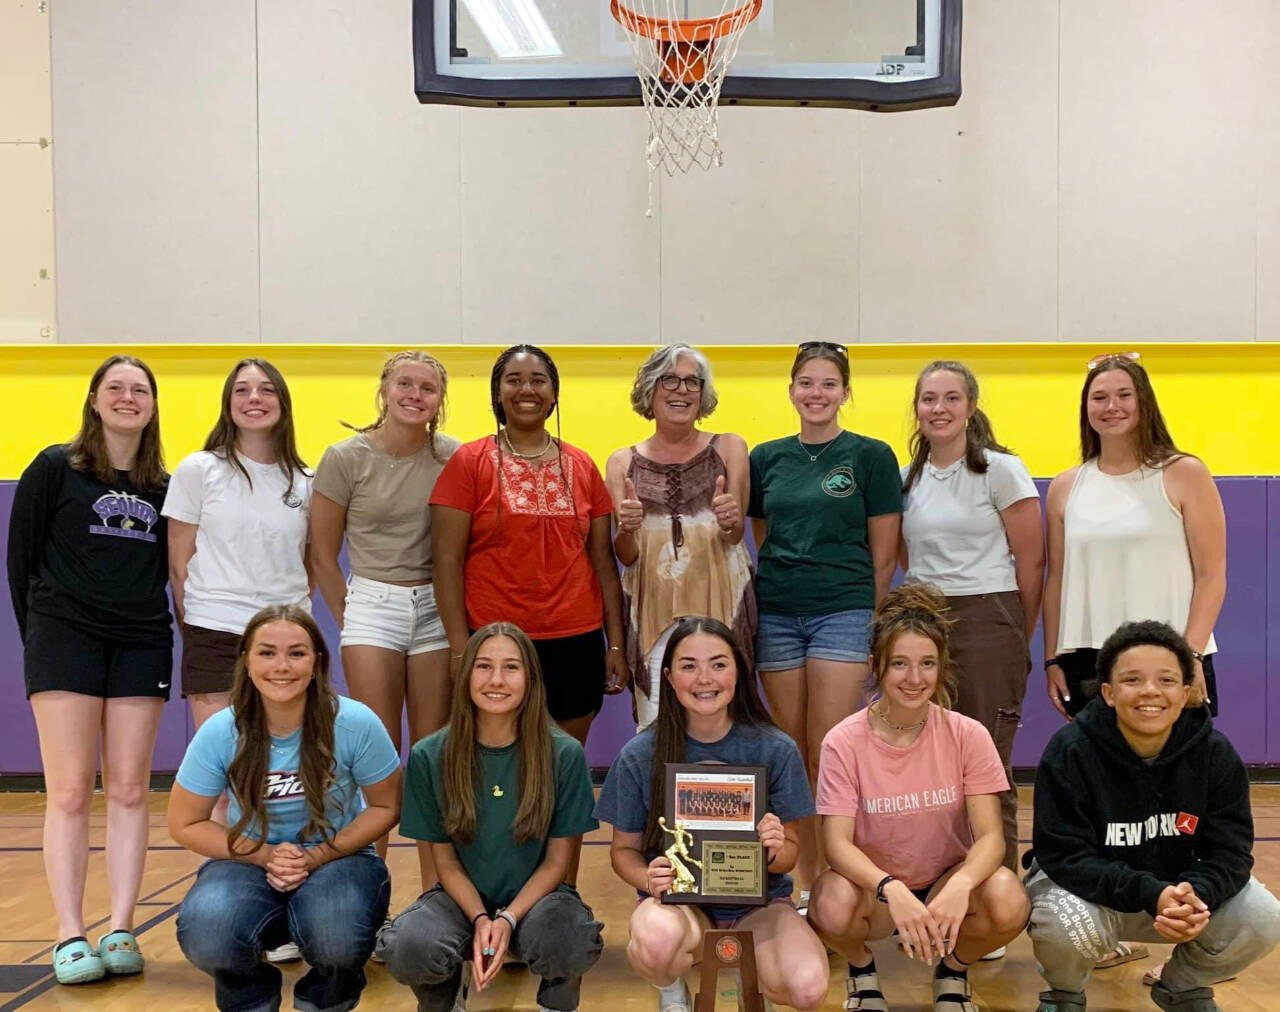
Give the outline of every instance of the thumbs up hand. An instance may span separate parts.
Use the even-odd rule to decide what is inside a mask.
[[[620,533],[634,534],[642,527],[644,519],[644,510],[643,503],[639,500],[634,483],[630,478],[624,478],[624,498],[617,504],[617,528]]]
[[[722,475],[717,478],[712,501],[712,508],[715,514],[718,525],[723,532],[732,533],[742,525],[742,516],[740,507],[734,495],[726,491],[726,478]]]

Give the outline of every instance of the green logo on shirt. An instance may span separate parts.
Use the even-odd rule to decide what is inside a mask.
[[[858,490],[851,466],[842,465],[834,468],[822,479],[821,486],[824,492],[833,497],[844,498]]]

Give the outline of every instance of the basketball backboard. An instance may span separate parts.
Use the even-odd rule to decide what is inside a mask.
[[[962,0],[764,0],[762,11],[746,29],[721,93],[721,103],[897,108],[952,103],[959,97]],[[611,13],[609,0],[414,0],[414,37],[416,92],[423,103],[498,105],[639,105],[641,95],[626,32]],[[726,0],[680,0],[682,18],[714,17],[726,10]]]

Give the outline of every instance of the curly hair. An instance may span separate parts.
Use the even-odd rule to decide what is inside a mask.
[[[665,346],[654,351],[638,369],[630,396],[630,403],[633,410],[643,418],[653,420],[653,396],[660,377],[672,371],[680,357],[687,357],[693,360],[703,384],[700,393],[699,407],[696,418],[701,419],[711,415],[717,407],[719,399],[714,384],[710,362],[705,354],[689,345],[677,343]]]
[[[950,709],[956,696],[957,689],[949,651],[949,631],[952,621],[946,617],[948,606],[945,597],[937,587],[927,583],[908,583],[890,591],[876,608],[873,614],[870,647],[873,680],[878,690],[882,687],[896,640],[905,633],[914,633],[932,640],[938,652],[938,680],[931,700],[944,709]]]
[[[1121,654],[1130,649],[1142,646],[1154,646],[1166,649],[1176,656],[1184,684],[1190,685],[1194,679],[1194,656],[1184,637],[1166,623],[1152,620],[1125,622],[1108,636],[1097,653],[1096,670],[1101,681],[1110,682]]]

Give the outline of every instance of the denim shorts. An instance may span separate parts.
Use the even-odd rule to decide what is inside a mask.
[[[864,663],[868,662],[872,611],[868,609],[857,609],[825,615],[807,616],[790,616],[760,612],[756,642],[756,661],[759,672],[771,672],[796,669],[804,666],[806,658],[851,663]]]
[[[408,587],[352,576],[349,581],[345,602],[344,622],[340,642],[341,647],[363,645],[379,647],[412,655],[447,649],[449,644],[435,601],[433,584]]]

